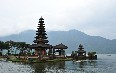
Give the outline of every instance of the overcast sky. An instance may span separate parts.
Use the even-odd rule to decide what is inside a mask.
[[[48,31],[56,31],[61,30],[65,31],[73,29],[76,29],[90,35],[97,36],[101,36],[110,39],[116,39],[116,0],[0,0],[0,36],[4,36],[21,32],[25,30],[32,29],[36,30],[38,22],[38,20],[41,16],[45,19],[46,29]]]

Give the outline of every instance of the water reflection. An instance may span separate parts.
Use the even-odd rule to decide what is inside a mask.
[[[20,63],[3,62],[0,62],[0,73],[91,73],[94,72],[90,69],[94,69],[97,68],[97,61],[84,61],[80,62],[66,61],[61,61],[59,62],[58,60],[57,62],[53,62],[39,63],[28,64]],[[97,73],[95,70],[94,73]]]
[[[89,68],[88,70],[92,69],[91,68],[95,68],[97,64],[97,61],[85,61],[79,62],[65,61],[67,62],[63,61],[59,61],[61,62],[53,62],[39,63],[30,64],[30,66],[34,71],[34,73],[78,73],[76,72],[81,73],[87,73],[87,71],[88,73],[87,68]]]
[[[30,64],[30,65],[35,71],[35,73],[42,73],[51,72],[49,73],[58,72],[60,70],[64,70],[65,68],[65,61],[60,61],[62,62],[50,62],[42,63],[38,63]]]
[[[79,73],[91,73],[92,69],[95,69],[97,66],[97,61],[95,60],[87,60],[79,62],[74,62],[72,63],[74,67],[72,68],[74,69]],[[96,73],[95,70],[94,73]],[[74,72],[76,73],[75,70]]]
[[[80,68],[86,68],[87,66],[91,66],[95,68],[97,64],[97,61],[95,60],[86,60],[84,61],[79,62],[77,61],[78,62],[74,62],[72,63],[76,65]]]
[[[25,64],[25,65],[21,63],[17,63],[7,62],[0,61],[0,73],[33,73],[34,71],[30,66]]]

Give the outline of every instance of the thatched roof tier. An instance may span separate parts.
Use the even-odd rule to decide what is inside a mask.
[[[62,44],[59,44],[53,47],[55,49],[65,49],[69,48],[65,45],[61,43]]]
[[[42,49],[46,49],[44,48],[49,49],[53,48],[52,47],[52,45],[46,44],[33,44],[28,47],[31,48],[37,49],[35,48],[40,49],[41,48]]]
[[[82,50],[78,50],[77,53],[86,53],[86,51]]]
[[[78,49],[85,49],[82,47],[84,46],[80,44]]]

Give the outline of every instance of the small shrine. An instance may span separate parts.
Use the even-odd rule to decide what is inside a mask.
[[[86,51],[84,51],[83,45],[80,44],[78,49],[79,49],[77,52],[77,56],[86,56]]]
[[[65,58],[65,49],[69,48],[68,47],[61,43],[62,44],[59,44],[55,46],[53,46],[53,54],[54,54],[56,58]],[[56,52],[60,53],[59,54],[55,55]]]
[[[74,52],[73,50],[71,56],[73,59],[74,60],[86,60],[87,59],[92,60],[96,60],[97,58],[96,52],[88,52],[88,56],[86,56],[86,51],[84,51],[83,45],[80,44],[78,49],[79,50]]]

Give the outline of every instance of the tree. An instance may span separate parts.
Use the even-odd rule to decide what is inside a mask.
[[[4,42],[2,41],[0,41],[0,55],[2,55],[3,45],[4,47]]]
[[[8,51],[8,55],[12,54],[11,51],[12,53],[13,41],[9,40],[11,41],[7,41],[5,42],[6,48]]]
[[[88,56],[92,57],[95,56],[96,52],[88,52]]]

